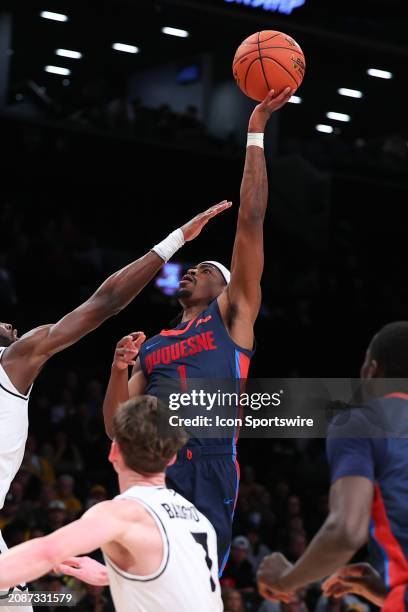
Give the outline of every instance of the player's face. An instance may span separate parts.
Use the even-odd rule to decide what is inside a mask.
[[[220,295],[225,288],[226,284],[221,272],[215,267],[210,264],[200,264],[196,267],[188,270],[181,280],[178,295],[180,302],[184,305],[188,305],[194,303],[204,303],[208,304]]]
[[[0,322],[0,346],[8,346],[17,340],[17,330],[13,328],[12,324],[3,322]]]

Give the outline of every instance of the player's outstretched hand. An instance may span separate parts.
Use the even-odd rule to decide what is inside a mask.
[[[283,573],[288,570],[291,569],[292,565],[281,553],[273,553],[273,554],[266,556],[262,561],[259,567],[256,578],[260,595],[266,599],[273,601],[281,601],[285,603],[290,603],[294,597],[293,593],[283,591],[280,585],[280,578]]]
[[[256,106],[251,116],[249,124],[249,132],[260,132],[264,131],[266,124],[274,111],[278,110],[288,102],[294,92],[291,88],[287,87],[280,94],[276,95],[274,90],[271,90],[265,99],[260,104]]]
[[[208,222],[209,220],[218,215],[232,206],[232,202],[225,200],[211,207],[205,211],[197,215],[191,220],[181,227],[186,242],[191,241],[197,237],[201,232],[203,228]]]
[[[372,566],[366,563],[359,563],[346,566],[340,569],[322,584],[322,590],[327,597],[341,598],[345,595],[350,593],[362,596],[381,608],[384,603],[387,593],[386,587],[379,574]]]
[[[113,362],[113,366],[120,370],[124,370],[131,366],[135,365],[135,360],[146,337],[143,332],[136,332],[126,336],[119,341],[116,347]]]
[[[106,567],[102,564],[87,556],[82,556],[80,557],[71,557],[66,560],[54,568],[53,569],[54,573],[72,576],[88,584],[96,586],[106,586],[110,584]]]

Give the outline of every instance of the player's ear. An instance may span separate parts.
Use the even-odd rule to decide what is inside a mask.
[[[114,464],[118,461],[119,455],[119,448],[114,439],[111,444],[111,446],[108,458],[111,463]]]
[[[381,376],[380,368],[379,367],[378,362],[374,359],[373,359],[369,362],[367,370],[366,378],[377,378]]]
[[[172,458],[170,460],[168,464],[168,466],[169,466],[173,465],[176,461],[177,457],[177,454],[174,454]]]

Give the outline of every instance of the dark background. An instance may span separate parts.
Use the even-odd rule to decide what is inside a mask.
[[[408,158],[405,96],[407,15],[404,3],[393,0],[349,4],[309,0],[290,15],[222,2],[106,0],[97,4],[54,1],[47,3],[6,2],[1,13],[1,124],[0,271],[0,319],[13,322],[21,333],[37,325],[55,321],[90,295],[107,275],[137,257],[199,211],[224,198],[234,201],[234,208],[208,226],[200,237],[174,257],[185,264],[216,258],[229,266],[235,230],[247,120],[254,105],[234,86],[230,65],[236,48],[243,38],[260,29],[279,29],[295,37],[305,52],[307,66],[305,80],[298,92],[302,104],[289,104],[272,119],[266,140],[271,199],[265,224],[265,265],[262,308],[256,327],[257,346],[251,376],[356,377],[370,338],[386,322],[407,318],[405,210],[408,190]],[[47,365],[32,395],[31,428],[41,445],[53,433],[43,399],[51,405],[59,400],[67,371],[76,372],[84,392],[91,379],[107,384],[114,346],[122,335],[142,328],[148,336],[167,326],[179,309],[176,302],[151,285],[122,313]],[[269,492],[282,478],[312,516],[314,496],[325,494],[327,484],[322,443],[311,442],[306,452],[293,443],[242,441],[238,447],[243,465],[251,465]],[[165,25],[184,28],[191,34],[186,40],[163,35],[160,30]],[[40,10],[52,10],[70,16],[66,24],[39,18]],[[141,51],[134,55],[112,51],[114,41],[137,45]],[[55,57],[56,47],[82,51],[82,60]],[[328,110],[351,114],[350,123],[333,122],[324,117]],[[369,77],[366,72],[369,67],[392,71],[391,80]],[[69,77],[45,73],[44,66],[50,64],[71,69]],[[339,96],[339,86],[363,91],[361,100]],[[190,82],[179,83],[183,70],[192,67],[196,77]],[[319,122],[334,126],[333,134],[321,134],[314,128]],[[92,482],[78,482],[80,495]],[[95,413],[95,427],[101,428],[100,413]],[[114,484],[107,468],[105,485]]]

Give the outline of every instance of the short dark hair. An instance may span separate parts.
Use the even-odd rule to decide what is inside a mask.
[[[408,321],[398,321],[386,325],[374,336],[369,348],[372,358],[376,360],[382,372],[383,378],[404,378],[408,377]]]
[[[187,442],[188,436],[183,428],[171,426],[169,422],[169,411],[161,401],[152,396],[137,396],[122,405],[117,412],[114,418],[113,427],[114,438],[118,445],[127,466],[136,472],[142,474],[151,474],[163,472],[171,459]]]

